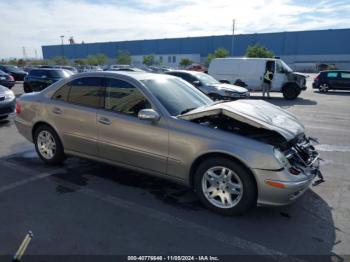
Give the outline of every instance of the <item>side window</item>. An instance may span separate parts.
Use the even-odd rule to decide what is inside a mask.
[[[64,85],[64,86],[57,90],[52,97],[52,99],[57,100],[63,101],[67,101],[68,99],[69,92],[70,90],[70,86],[68,85]]]
[[[350,79],[350,73],[342,72],[341,74],[341,78]]]
[[[338,76],[338,72],[328,72],[327,75],[328,78],[337,78]]]
[[[186,81],[192,84],[195,80],[196,82],[196,79],[192,76],[189,74],[181,74],[180,77]]]
[[[143,109],[147,109],[151,108],[151,105],[138,88],[135,87],[127,82],[121,80],[115,79],[109,78],[111,79],[107,79],[106,86],[105,109],[137,117],[139,111]]]
[[[101,107],[104,95],[102,84],[102,78],[96,77],[86,77],[80,78],[72,81],[69,85],[70,85],[70,89],[68,101],[73,104],[77,104],[96,108]]]

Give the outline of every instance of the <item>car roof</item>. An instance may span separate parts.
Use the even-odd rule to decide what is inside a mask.
[[[31,72],[36,70],[45,71],[50,71],[65,70],[61,68],[33,68],[31,71]]]
[[[75,73],[74,78],[85,77],[89,77],[89,76],[93,77],[120,76],[124,76],[129,77],[135,79],[139,81],[144,80],[155,80],[159,79],[176,78],[176,77],[170,75],[164,74],[159,74],[146,72],[126,71],[98,71],[94,72],[87,72],[76,74]]]
[[[188,70],[173,70],[171,71],[165,72],[166,74],[177,73],[185,73],[194,75],[198,74],[202,74],[203,72],[194,71]]]

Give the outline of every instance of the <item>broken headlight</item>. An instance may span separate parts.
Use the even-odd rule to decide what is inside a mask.
[[[276,159],[281,165],[283,167],[289,166],[290,164],[288,160],[284,154],[277,148],[274,148],[273,153],[274,151],[274,155]]]

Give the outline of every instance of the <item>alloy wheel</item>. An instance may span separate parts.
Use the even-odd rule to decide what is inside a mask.
[[[209,202],[213,205],[220,208],[231,208],[237,205],[240,201],[243,195],[243,184],[241,180],[237,174],[229,168],[221,166],[215,166],[207,170],[203,176],[202,181],[202,188],[204,195]]]
[[[56,150],[56,144],[55,140],[53,136],[50,132],[46,130],[42,130],[38,135],[37,140],[37,146],[40,153],[44,158],[49,160],[53,158],[55,156]]]

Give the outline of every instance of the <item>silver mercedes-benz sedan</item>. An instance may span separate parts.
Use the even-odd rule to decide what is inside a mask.
[[[204,205],[217,212],[226,215],[240,214],[257,205],[285,205],[292,202],[304,193],[315,178],[319,177],[318,182],[322,181],[322,176],[318,169],[319,155],[312,144],[312,140],[304,135],[304,126],[290,113],[280,108],[260,100],[240,100],[232,102],[214,102],[187,82],[173,76],[138,72],[110,72],[106,71],[77,74],[62,80],[37,93],[26,94],[17,99],[17,116],[15,121],[18,131],[26,138],[34,143],[39,156],[46,164],[57,164],[63,162],[66,156],[73,155],[132,169],[157,176],[180,183],[193,188]]]

